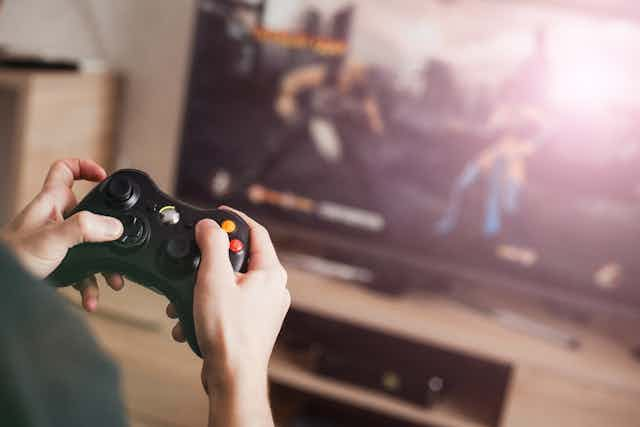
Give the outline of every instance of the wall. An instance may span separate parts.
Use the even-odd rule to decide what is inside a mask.
[[[192,25],[196,4],[196,0],[7,0],[0,16],[0,43],[31,52],[87,58],[106,59],[109,65],[122,74],[124,91],[120,123],[120,145],[117,167],[135,167],[149,171],[163,188],[173,189],[177,143],[181,126],[182,106],[186,84],[185,80],[189,62]]]

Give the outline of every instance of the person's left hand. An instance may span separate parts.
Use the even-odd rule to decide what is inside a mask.
[[[64,215],[77,205],[77,200],[72,191],[73,181],[80,180],[99,182],[107,177],[105,170],[93,161],[74,159],[56,161],[50,168],[41,191],[31,203],[4,229],[0,231],[0,240],[5,242],[25,268],[38,278],[45,278],[61,263],[70,248],[84,242],[102,242],[115,240],[123,233],[123,227],[120,221],[114,218],[99,215],[84,211],[65,219]],[[97,306],[99,290],[96,278],[92,276],[73,286],[81,293],[83,307],[88,311],[94,311]],[[125,284],[120,274],[107,274],[105,278],[110,287],[116,290],[121,290]]]

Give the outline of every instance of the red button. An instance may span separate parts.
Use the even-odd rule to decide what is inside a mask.
[[[232,239],[230,242],[230,249],[231,251],[236,253],[241,252],[244,248],[244,246],[243,242],[238,239]]]

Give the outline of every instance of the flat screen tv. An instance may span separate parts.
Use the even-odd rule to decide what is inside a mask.
[[[564,6],[560,2],[510,2],[479,0],[289,0],[241,1],[202,0],[199,4],[183,130],[177,188],[178,196],[200,205],[229,203],[272,225],[273,235],[294,252],[333,261],[336,271],[345,264],[358,269],[361,280],[392,288],[408,284],[429,286],[434,280],[507,287],[564,303],[637,315],[640,311],[640,115],[640,25],[624,10],[592,6],[588,11]]]

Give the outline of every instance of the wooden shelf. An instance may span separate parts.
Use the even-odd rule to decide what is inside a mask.
[[[510,364],[515,370],[501,424],[505,426],[531,427],[543,425],[586,426],[612,425],[634,427],[640,417],[640,364],[632,356],[629,349],[616,340],[569,321],[563,321],[543,313],[538,315],[546,324],[567,331],[580,339],[581,347],[575,350],[548,343],[540,339],[507,329],[491,319],[461,304],[441,296],[418,293],[410,295],[390,296],[371,291],[362,287],[289,268],[289,283],[295,307],[322,316],[337,319],[398,336],[421,341],[443,348]],[[454,416],[447,421],[466,422]],[[308,388],[315,383],[307,378],[305,383]],[[435,410],[435,415],[444,417],[445,413]],[[326,387],[323,382],[319,389]]]
[[[331,399],[369,410],[390,415],[394,417],[418,424],[435,425],[446,427],[487,427],[482,424],[465,419],[463,415],[455,414],[454,410],[445,406],[439,405],[434,409],[424,408],[403,401],[384,394],[368,390],[349,384],[316,375],[302,368],[287,358],[286,354],[275,352],[270,365],[270,377],[273,382],[306,392],[315,394]]]
[[[312,313],[349,322],[395,335],[431,343],[446,349],[483,357],[518,366],[523,365],[542,368],[558,375],[594,381],[634,393],[640,393],[640,364],[632,356],[629,350],[618,342],[571,323],[547,318],[545,323],[578,336],[582,344],[579,350],[573,350],[546,342],[540,339],[507,329],[491,319],[447,298],[425,293],[415,293],[410,295],[390,296],[371,291],[362,287],[289,268],[289,284],[294,306]]]

